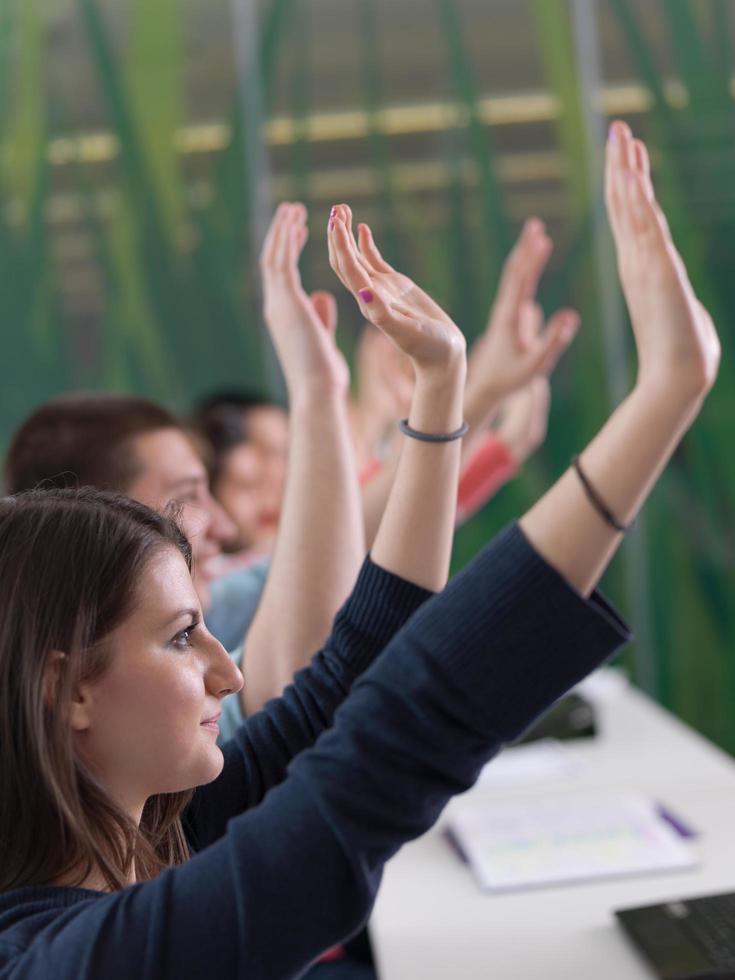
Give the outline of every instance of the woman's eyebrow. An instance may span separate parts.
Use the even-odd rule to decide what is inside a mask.
[[[165,621],[162,625],[162,627],[168,626],[177,620],[185,616],[191,619],[198,621],[200,614],[199,610],[193,607],[187,607],[179,610]]]

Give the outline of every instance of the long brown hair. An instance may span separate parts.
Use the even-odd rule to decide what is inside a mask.
[[[76,685],[101,675],[108,666],[105,639],[125,618],[135,602],[144,565],[163,547],[176,547],[191,565],[190,546],[174,521],[132,500],[92,489],[34,491],[0,500],[0,890],[51,883],[61,877],[80,884],[94,868],[100,871],[111,891],[126,885],[133,862],[139,879],[153,878],[163,867],[185,860],[188,854],[180,817],[191,793],[164,794],[149,799],[138,828],[75,756],[67,713]],[[52,699],[44,689],[44,670],[51,651],[65,653]]]

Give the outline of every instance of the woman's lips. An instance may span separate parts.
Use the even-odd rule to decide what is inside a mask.
[[[275,528],[278,524],[280,517],[280,513],[277,511],[268,511],[260,514],[257,523],[260,528],[269,528],[267,529]]]

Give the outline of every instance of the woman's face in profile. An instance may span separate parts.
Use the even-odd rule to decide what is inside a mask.
[[[145,802],[153,794],[179,792],[211,781],[220,773],[224,759],[216,743],[222,696],[242,688],[242,676],[220,643],[207,630],[202,620],[200,604],[185,561],[174,547],[166,547],[152,557],[141,576],[135,604],[125,621],[103,642],[108,646],[109,664],[101,677],[80,686],[71,714],[75,749],[115,801],[137,819]]]

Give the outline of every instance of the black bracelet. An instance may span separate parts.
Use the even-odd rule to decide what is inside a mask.
[[[460,439],[465,436],[469,429],[468,423],[464,422],[461,427],[452,433],[444,434],[432,434],[420,432],[410,427],[407,418],[399,421],[399,428],[402,433],[407,436],[424,442],[435,443],[445,443],[454,441]]]
[[[583,486],[587,496],[595,509],[607,524],[620,533],[625,533],[631,529],[634,524],[626,525],[620,522],[609,509],[590,482],[581,467],[579,456],[575,455],[572,459],[572,465],[578,476]]]

